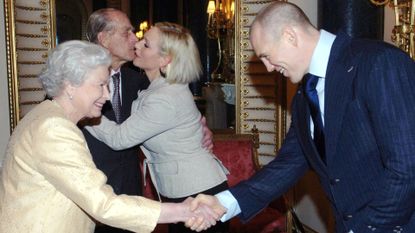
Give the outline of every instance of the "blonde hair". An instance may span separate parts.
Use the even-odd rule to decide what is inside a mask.
[[[187,84],[198,80],[202,72],[199,51],[189,31],[185,28],[177,24],[166,22],[160,22],[153,25],[160,31],[160,42],[159,47],[161,56],[171,56],[171,61],[164,73],[166,80],[171,83],[178,83]]]

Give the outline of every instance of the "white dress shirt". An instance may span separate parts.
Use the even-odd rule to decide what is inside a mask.
[[[323,30],[320,30],[320,36],[316,47],[313,53],[310,65],[308,72],[312,74],[317,76],[322,77],[318,82],[316,88],[318,94],[321,114],[324,126],[324,93],[325,77],[327,69],[330,53],[330,51],[336,36],[335,35]],[[221,218],[221,221],[224,222],[228,220],[241,213],[240,207],[237,201],[230,191],[226,190],[215,195],[219,200],[220,202],[227,210],[226,214]],[[311,135],[313,135],[313,131],[314,127],[312,121],[310,121]]]

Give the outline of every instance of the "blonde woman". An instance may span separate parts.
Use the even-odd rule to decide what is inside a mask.
[[[116,150],[124,149],[142,143],[146,156],[146,160],[152,179],[153,183],[164,200],[179,202],[183,201],[186,197],[195,195],[199,193],[214,194],[227,188],[227,170],[213,154],[202,147],[202,126],[200,122],[201,115],[195,104],[188,84],[197,80],[201,72],[199,53],[195,43],[188,30],[177,24],[164,22],[155,24],[150,30],[145,33],[144,38],[136,44],[136,57],[133,62],[137,66],[144,70],[151,83],[147,90],[139,92],[137,100],[133,103],[131,116],[120,125],[103,117],[100,125],[88,129],[95,136]],[[222,232],[224,227],[222,223],[208,231],[212,232]],[[187,232],[180,226],[171,226],[171,232]]]

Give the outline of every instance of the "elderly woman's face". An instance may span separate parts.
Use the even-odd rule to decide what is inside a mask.
[[[91,118],[100,116],[102,108],[106,101],[109,100],[109,92],[108,88],[109,74],[109,66],[99,66],[98,68],[91,70],[87,72],[85,81],[79,86],[74,88],[72,103],[78,113],[82,118],[86,117]]]

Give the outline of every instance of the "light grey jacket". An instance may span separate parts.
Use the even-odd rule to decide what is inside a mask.
[[[188,86],[184,84],[168,84],[163,77],[152,81],[147,90],[139,92],[138,97],[132,104],[131,116],[119,126],[103,116],[100,125],[86,128],[97,138],[116,150],[124,149],[142,143],[147,151],[146,158],[152,180],[161,195],[171,198],[185,197],[211,188],[225,181],[228,171],[214,155],[202,147],[203,132],[200,121],[201,115],[196,106]]]

